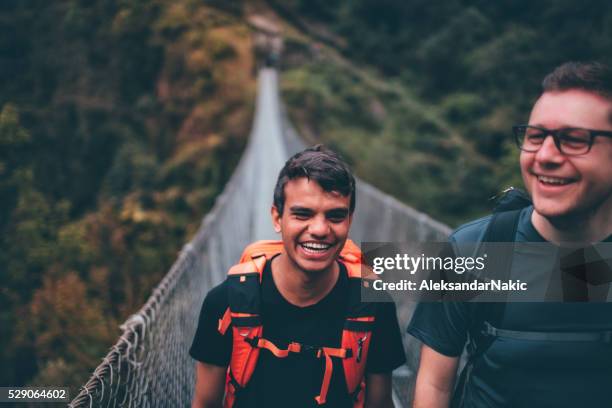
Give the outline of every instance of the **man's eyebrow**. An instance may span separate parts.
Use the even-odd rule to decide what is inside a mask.
[[[338,208],[333,208],[324,212],[327,214],[342,214],[344,215],[349,213],[349,209],[346,207],[336,207]],[[307,212],[312,213],[313,211],[311,208],[299,206],[293,206],[289,208],[289,211],[293,213],[298,212]]]
[[[313,212],[313,210],[307,207],[295,206],[293,206],[288,209],[292,212]]]
[[[339,208],[334,208],[330,210],[326,211],[326,214],[340,215],[346,215],[349,213],[349,209],[346,207],[337,207]]]

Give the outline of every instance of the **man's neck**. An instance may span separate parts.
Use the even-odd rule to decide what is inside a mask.
[[[333,263],[329,270],[310,273],[302,270],[289,259],[285,254],[282,254],[273,259],[271,266],[272,276],[276,286],[282,296],[290,303],[299,307],[306,307],[317,303],[330,293],[337,281],[339,276],[339,266],[337,262]]]
[[[541,236],[548,241],[556,244],[567,243],[593,243],[602,241],[612,234],[612,211],[599,211],[595,214],[582,215],[571,217],[550,219],[543,216],[534,210],[531,217],[532,224]]]

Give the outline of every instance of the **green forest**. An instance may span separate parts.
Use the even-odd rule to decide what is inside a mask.
[[[527,122],[530,109],[538,95],[543,77],[555,67],[569,60],[596,60],[612,63],[612,4],[601,0],[583,2],[571,0],[514,1],[430,1],[358,0],[349,2],[321,0],[270,0],[271,6],[296,28],[295,34],[286,39],[283,90],[291,115],[301,134],[309,140],[327,143],[344,154],[361,177],[405,202],[453,226],[484,214],[493,207],[489,199],[507,187],[521,185],[517,151],[512,138],[511,125]]]
[[[253,112],[257,63],[247,16],[254,8],[275,16],[285,41],[280,60],[282,95],[294,124],[309,143],[322,142],[343,153],[360,177],[435,218],[454,226],[489,211],[489,198],[508,185],[520,185],[516,152],[509,127],[526,120],[544,75],[563,61],[596,59],[612,63],[612,7],[603,1],[429,1],[355,0],[348,2],[324,0],[247,1],[73,0],[9,0],[0,3],[0,365],[0,385],[65,384],[75,390],[83,384],[120,333],[118,325],[140,307],[174,261],[182,245],[190,239],[231,174],[247,141]]]
[[[182,245],[189,240],[232,172],[247,139],[252,115],[255,86],[250,30],[241,16],[241,9],[231,4],[219,8],[188,0],[171,2],[130,0],[126,1],[21,1],[1,2],[0,119],[0,285],[0,385],[63,384],[79,389],[120,334],[118,325],[141,306],[174,261]]]

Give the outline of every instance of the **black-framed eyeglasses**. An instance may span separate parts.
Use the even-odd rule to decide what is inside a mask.
[[[561,153],[570,156],[583,155],[590,151],[596,136],[612,137],[612,131],[608,131],[577,128],[547,129],[541,127],[525,125],[517,125],[512,127],[517,145],[521,150],[528,152],[536,152],[540,149],[548,135],[552,136],[555,144]]]

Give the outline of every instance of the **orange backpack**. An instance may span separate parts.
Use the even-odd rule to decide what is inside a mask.
[[[228,274],[229,306],[219,322],[218,330],[222,335],[232,325],[233,343],[231,360],[227,371],[224,407],[231,408],[234,404],[237,392],[246,387],[251,378],[256,366],[260,350],[265,349],[278,358],[285,358],[291,353],[299,353],[307,350],[314,353],[319,358],[325,358],[325,369],[320,394],[314,398],[319,405],[325,404],[333,369],[332,357],[342,359],[348,394],[354,399],[353,407],[363,407],[365,398],[365,385],[364,374],[375,316],[376,303],[361,303],[361,286],[369,287],[369,281],[361,278],[362,256],[360,249],[351,241],[347,240],[339,258],[348,271],[349,285],[348,305],[341,340],[341,348],[323,347],[313,350],[308,346],[292,341],[286,349],[281,349],[265,338],[260,313],[260,285],[265,264],[275,255],[283,251],[282,241],[259,241],[250,245],[244,250],[239,263],[231,268]]]

